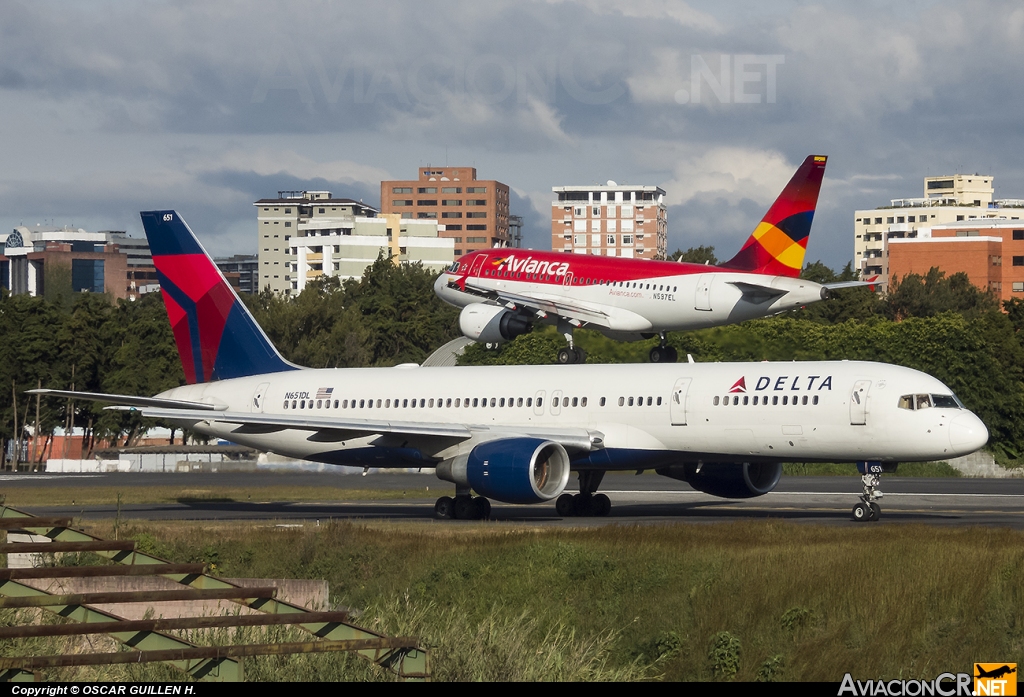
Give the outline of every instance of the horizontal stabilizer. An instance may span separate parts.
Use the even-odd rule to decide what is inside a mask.
[[[47,389],[33,389],[25,392],[29,394],[38,394],[44,396],[90,401],[101,402],[132,407],[145,407],[169,409],[183,409],[205,411],[224,411],[226,406],[179,400],[100,393],[96,393]]]
[[[769,286],[741,281],[729,281],[742,292],[744,297],[748,302],[759,303],[770,301],[787,294],[788,290],[776,288]]]
[[[844,281],[846,282],[823,283],[822,286],[830,290],[857,287],[873,287],[877,285],[877,281],[873,282],[869,281]]]

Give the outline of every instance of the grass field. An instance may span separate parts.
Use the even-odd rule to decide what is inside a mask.
[[[271,524],[121,523],[120,536],[134,536],[146,550],[176,561],[215,563],[217,575],[234,576],[320,578],[330,581],[332,602],[362,611],[359,623],[398,635],[417,634],[431,649],[436,680],[839,680],[846,671],[861,679],[932,677],[943,671],[969,671],[974,661],[1017,661],[1024,650],[1024,533],[997,529],[902,526],[843,529],[760,521],[711,525],[633,526],[551,530],[495,524],[348,524],[279,528]],[[245,664],[249,679],[380,679],[388,677],[357,660],[325,655],[268,659]],[[138,671],[163,669],[136,667],[132,678],[161,679]],[[110,533],[98,523],[94,532]]]

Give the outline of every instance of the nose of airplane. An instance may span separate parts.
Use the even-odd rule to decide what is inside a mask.
[[[955,417],[951,422],[949,428],[949,436],[952,449],[959,454],[969,454],[983,447],[988,442],[988,432],[986,427],[976,415],[970,412],[966,412]]]

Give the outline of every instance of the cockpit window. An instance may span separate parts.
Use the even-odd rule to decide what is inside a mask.
[[[954,395],[931,395],[933,406],[940,408],[965,408]]]
[[[454,273],[459,271],[460,263],[461,262],[455,261],[457,262],[453,262],[448,268],[447,271]]]
[[[954,395],[918,394],[913,395],[904,395],[900,397],[898,406],[902,409],[913,410],[920,410],[930,408],[946,408],[965,409],[963,405]]]

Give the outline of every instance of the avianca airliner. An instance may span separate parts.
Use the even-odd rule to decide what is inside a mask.
[[[830,289],[865,284],[849,282],[822,285],[799,278],[827,157],[809,155],[735,257],[719,266],[513,249],[482,250],[463,257],[437,278],[434,291],[442,300],[462,308],[459,327],[466,337],[483,343],[501,344],[531,330],[534,321],[556,324],[567,340],[567,347],[558,353],[559,363],[582,363],[586,356],[573,342],[573,328],[590,327],[619,340],[635,340],[660,335],[661,344],[650,352],[651,362],[676,362],[676,350],[666,345],[666,332],[718,326],[776,314],[826,299]]]
[[[285,361],[268,339],[179,215],[172,210],[141,213],[187,384],[151,397],[40,391],[47,394],[97,400],[264,451],[322,463],[384,468],[434,467],[439,478],[455,484],[456,496],[437,499],[437,517],[477,518],[489,515],[489,499],[521,505],[554,501],[561,515],[606,515],[611,507],[607,496],[596,491],[608,470],[652,470],[717,496],[746,498],[770,493],[779,480],[783,461],[861,462],[865,491],[853,513],[862,520],[878,517],[878,473],[900,462],[944,459],[973,452],[987,443],[987,429],[939,380],[913,369],[870,362],[828,362],[462,367],[422,367],[412,364],[390,368],[306,369]],[[580,494],[564,494],[571,471],[579,474]]]

